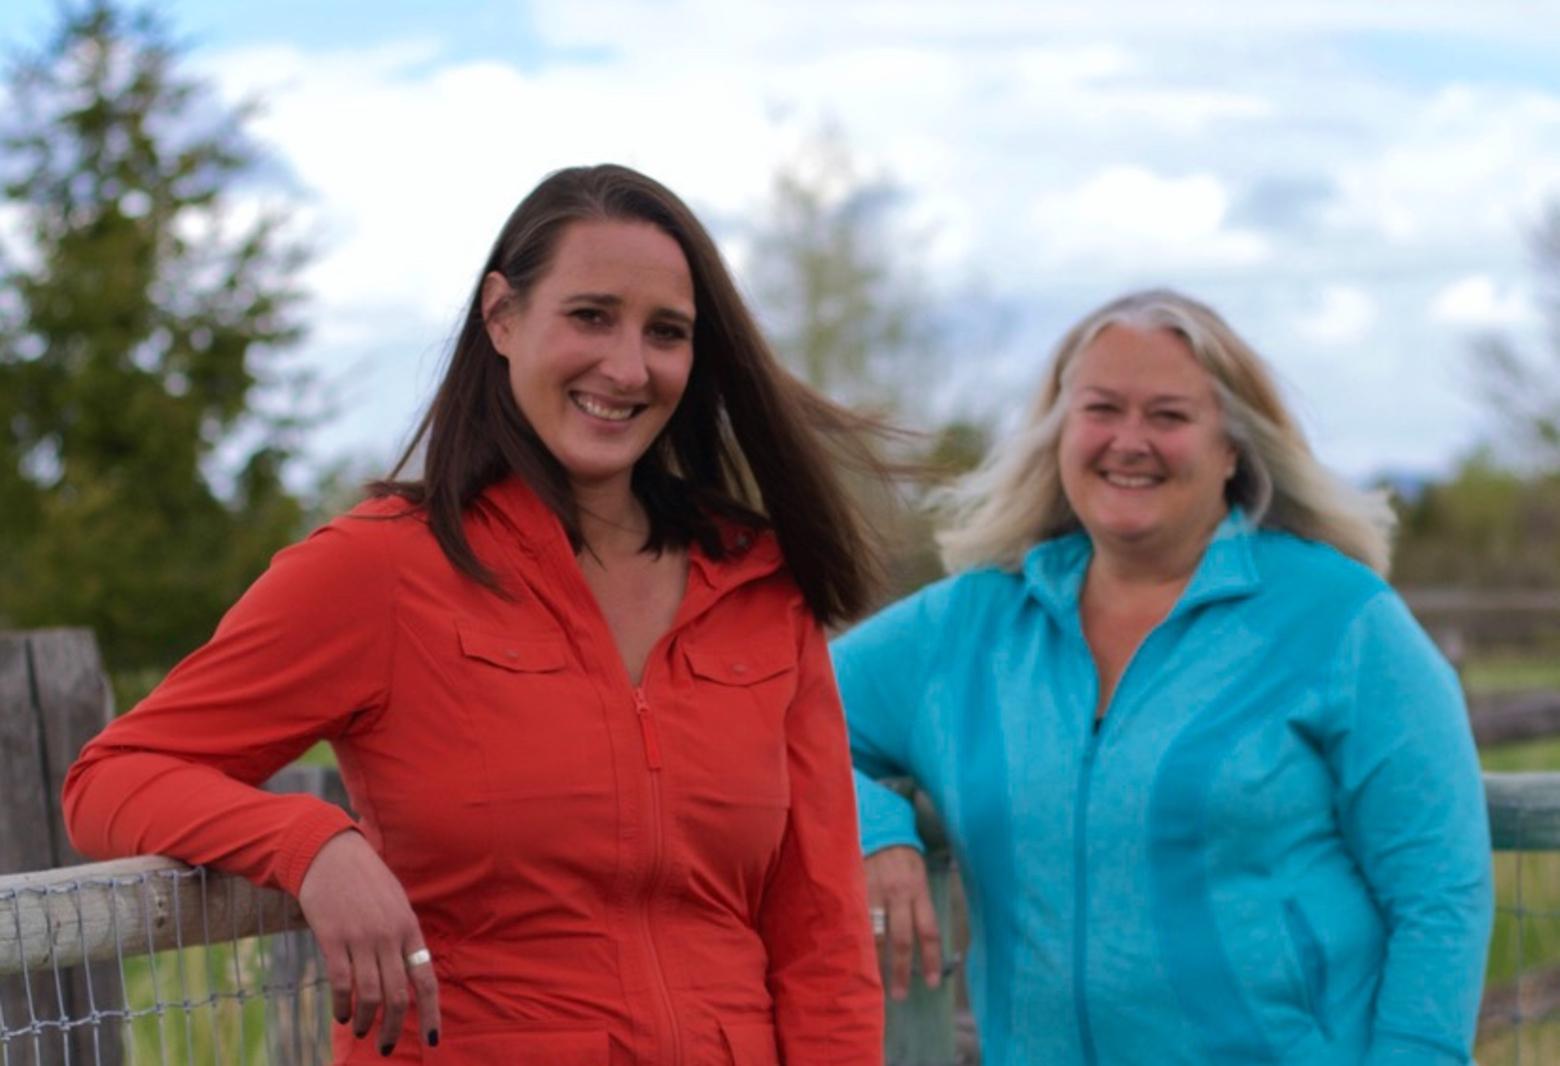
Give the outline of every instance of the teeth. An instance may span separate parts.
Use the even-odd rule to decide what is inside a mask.
[[[1146,475],[1128,475],[1105,472],[1102,475],[1107,482],[1115,486],[1126,488],[1147,488],[1157,483],[1157,478]]]
[[[636,409],[634,405],[622,406],[616,406],[610,405],[589,396],[571,393],[570,396],[575,405],[583,411],[595,417],[612,421],[625,421],[634,414]]]

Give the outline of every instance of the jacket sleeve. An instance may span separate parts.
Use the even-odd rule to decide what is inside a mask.
[[[348,517],[319,530],[306,540],[279,553],[269,568],[223,618],[210,641],[179,664],[149,696],[84,747],[65,780],[63,802],[68,831],[78,851],[99,858],[153,853],[214,867],[296,894],[309,864],[326,840],[355,824],[343,810],[312,796],[270,794],[257,786],[319,739],[337,737],[384,704],[392,635],[394,576],[374,527],[382,522]]]
[[[782,1062],[795,1066],[861,1066],[882,1061],[884,1010],[877,960],[867,915],[865,882],[854,815],[848,751],[842,713],[822,633],[809,617],[800,655],[798,689],[787,714],[787,752],[791,801],[789,823],[760,909],[758,925],[769,955],[769,983]]]
[[[1458,680],[1396,595],[1386,590],[1367,603],[1349,629],[1338,664],[1339,697],[1350,718],[1331,756],[1340,791],[1339,811],[1343,832],[1385,919],[1388,935],[1367,1063],[1373,1066],[1395,1063],[1437,1066],[1470,1063],[1493,913],[1492,860],[1481,774]]]
[[[924,852],[925,847],[916,830],[915,811],[909,799],[879,783],[881,777],[914,776],[911,748],[914,721],[921,702],[926,660],[928,599],[940,586],[934,586],[888,607],[834,641],[831,650],[849,730],[863,848],[866,855],[893,846],[911,846]]]

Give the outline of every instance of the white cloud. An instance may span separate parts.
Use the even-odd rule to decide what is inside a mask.
[[[561,44],[584,46],[603,44],[603,27],[612,27],[612,40],[651,40],[658,46],[704,40],[717,33],[759,46],[768,41],[788,45],[826,41],[830,36],[940,38],[958,42],[1054,37],[1060,34],[1152,34],[1197,39],[1212,32],[1227,35],[1235,31],[1323,33],[1353,30],[1403,30],[1465,33],[1472,36],[1529,39],[1543,35],[1548,6],[1523,0],[1493,0],[1476,6],[1452,0],[1417,0],[1413,3],[1360,3],[1355,0],[1272,0],[1258,5],[1242,0],[1201,0],[1170,5],[1158,0],[1112,0],[1108,3],[1077,4],[1063,0],[966,0],[954,5],[942,0],[793,0],[785,5],[724,0],[665,0],[651,5],[634,0],[596,0],[590,3],[535,4],[535,18],[546,36]],[[707,33],[689,34],[688,26],[698,26]]]
[[[1377,319],[1377,304],[1367,292],[1357,287],[1342,285],[1329,285],[1323,289],[1317,304],[1303,312],[1296,324],[1297,331],[1304,337],[1316,343],[1335,346],[1360,343],[1366,339]]]
[[[1230,199],[1221,181],[1207,173],[1167,178],[1138,166],[1115,166],[1098,173],[1068,191],[1040,196],[1031,212],[1037,254],[1055,262],[1114,263],[1139,269],[1149,265],[1171,263],[1245,266],[1261,262],[1268,252],[1264,239],[1256,233],[1225,228]]]
[[[740,230],[756,219],[776,165],[824,120],[837,123],[866,175],[889,175],[904,189],[907,227],[936,239],[904,241],[903,261],[946,292],[972,276],[989,280],[1007,305],[1051,315],[1151,278],[1205,293],[1244,330],[1294,344],[1275,346],[1289,371],[1330,368],[1309,380],[1333,441],[1387,440],[1371,401],[1337,395],[1345,380],[1390,380],[1425,418],[1398,427],[1387,455],[1453,453],[1467,438],[1455,413],[1455,386],[1423,367],[1458,355],[1432,347],[1447,323],[1515,315],[1511,286],[1468,287],[1471,278],[1515,278],[1525,268],[1521,232],[1546,197],[1560,194],[1560,95],[1529,89],[1404,82],[1335,59],[1336,35],[1364,28],[1520,42],[1560,39],[1560,16],[1518,3],[1361,4],[1354,0],[1168,4],[1153,0],[1070,6],[1045,0],[799,0],[785,5],[724,0],[530,4],[541,53],[522,64],[450,59],[432,37],[321,52],[281,46],[206,56],[207,69],[236,97],[253,91],[267,101],[258,129],[306,188],[323,253],[303,281],[315,292],[314,356],[323,362],[373,359],[358,389],[382,389],[372,439],[409,418],[410,371],[433,362],[501,219],[544,172],[561,165],[612,159],[640,167],[678,190],[718,232],[739,266],[748,252]],[[1246,211],[1253,189],[1290,182],[1314,191],[1301,212]]]
[[[1493,278],[1482,274],[1465,277],[1446,286],[1436,293],[1430,305],[1429,314],[1432,320],[1443,324],[1470,329],[1495,329],[1524,327],[1534,324],[1538,317],[1525,293],[1515,286],[1499,287]]]
[[[1495,237],[1509,241],[1535,215],[1545,200],[1560,194],[1560,97],[1525,91],[1452,85],[1437,92],[1397,125],[1383,125],[1381,146],[1375,153],[1346,162],[1339,169],[1342,208],[1352,223],[1398,244],[1466,242]]]

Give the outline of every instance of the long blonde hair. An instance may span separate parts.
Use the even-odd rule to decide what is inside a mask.
[[[1015,570],[1033,544],[1080,527],[1063,491],[1057,455],[1075,357],[1109,325],[1168,330],[1180,337],[1213,380],[1227,434],[1238,454],[1237,471],[1225,490],[1228,503],[1241,506],[1251,524],[1286,530],[1302,537],[1327,543],[1384,575],[1388,569],[1395,516],[1384,493],[1357,490],[1320,465],[1284,402],[1265,362],[1210,307],[1171,290],[1155,289],[1127,294],[1094,311],[1070,329],[1057,346],[1040,389],[1015,435],[993,447],[979,468],[938,496],[935,503],[946,518],[938,539],[944,564],[951,573],[988,564]]]

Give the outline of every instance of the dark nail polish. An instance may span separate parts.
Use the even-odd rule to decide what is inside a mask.
[[[380,1053],[382,1057],[388,1057],[393,1051],[393,1044],[385,1044],[380,1046]]]
[[[430,1029],[427,1034],[427,1038],[426,1042],[429,1047],[437,1047],[439,1043],[439,1031],[436,1029]]]
[[[354,1027],[353,1034],[355,1039],[363,1039],[367,1034],[369,1028],[365,1027],[360,1029]]]
[[[335,1015],[334,1019],[337,1024],[344,1025],[348,1024],[350,1021],[350,1013],[343,1013]]]

